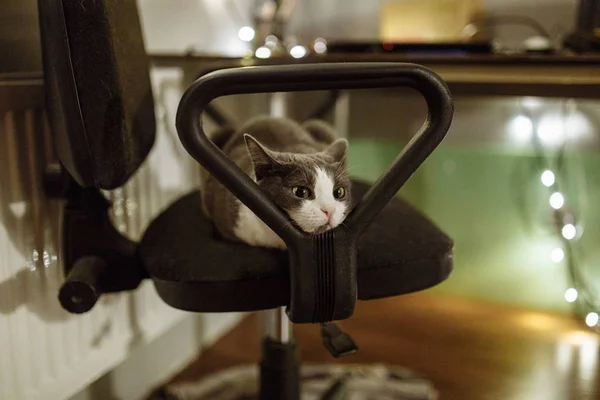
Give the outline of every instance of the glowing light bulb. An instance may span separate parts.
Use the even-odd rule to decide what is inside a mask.
[[[477,26],[474,24],[468,24],[463,28],[462,33],[463,37],[468,38],[469,38],[476,34],[478,30]]]
[[[509,129],[509,133],[512,138],[517,142],[522,143],[529,141],[531,139],[533,132],[533,124],[530,118],[525,116],[519,115],[514,117],[510,123]]]
[[[313,47],[314,51],[319,54],[324,54],[327,50],[327,43],[325,39],[321,38],[317,38],[314,42]]]
[[[269,47],[267,48],[272,48],[276,46],[278,42],[278,38],[276,36],[272,35],[268,35],[265,39],[265,46]]]
[[[575,140],[589,140],[594,138],[594,127],[591,121],[584,114],[579,111],[574,111],[568,118],[566,122],[566,126],[565,133],[566,139]]]
[[[522,105],[526,108],[533,111],[539,109],[543,105],[543,101],[541,98],[535,97],[524,97],[522,100]]]
[[[562,144],[564,140],[564,126],[563,122],[559,116],[555,115],[549,115],[540,119],[539,124],[537,131],[537,135],[541,142],[546,145],[554,146]]]
[[[566,301],[570,303],[572,303],[576,301],[578,297],[578,291],[574,288],[570,288],[565,291],[565,295],[564,296]]]
[[[294,45],[290,50],[290,54],[292,57],[297,59],[300,58],[304,57],[307,53],[307,51],[305,47],[300,45]]]
[[[245,27],[240,28],[238,32],[238,36],[240,40],[247,42],[249,42],[253,40],[255,36],[255,32],[254,29],[248,26],[243,26]]]
[[[590,327],[596,326],[598,324],[599,318],[598,314],[594,312],[589,312],[591,313],[588,313],[585,319],[586,324]]]
[[[556,248],[554,249],[553,249],[550,255],[553,262],[557,263],[561,262],[564,258],[564,252],[562,248]]]
[[[555,182],[555,177],[554,173],[550,170],[546,170],[542,173],[541,177],[541,181],[544,186],[548,187],[552,186]]]
[[[268,59],[271,55],[271,50],[268,48],[263,46],[256,49],[255,54],[256,57],[262,59]]]
[[[576,228],[573,224],[567,224],[563,226],[562,230],[562,234],[565,239],[570,240],[574,239],[575,238],[577,233]]]
[[[559,192],[554,192],[550,197],[549,202],[552,208],[559,210],[564,204],[565,200],[564,201],[564,196]]]

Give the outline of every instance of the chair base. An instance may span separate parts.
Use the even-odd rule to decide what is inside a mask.
[[[431,382],[409,370],[396,366],[374,365],[361,365],[305,364],[301,369],[301,374],[302,389],[300,399],[305,400],[321,400],[324,396],[340,378],[347,376],[344,389],[347,394],[329,398],[357,400],[378,398],[393,400],[434,400],[439,397]],[[203,378],[196,382],[175,383],[164,387],[151,400],[247,400],[258,399],[259,368],[255,365],[247,365],[228,369]]]

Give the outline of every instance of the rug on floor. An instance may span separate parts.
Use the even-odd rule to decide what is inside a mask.
[[[302,400],[321,400],[323,396],[339,378],[345,377],[347,395],[341,398],[345,400],[436,400],[438,396],[432,384],[427,380],[406,369],[381,365],[310,365],[303,365],[301,372],[302,380]],[[153,400],[252,400],[257,399],[258,368],[254,365],[233,368],[204,377],[200,381],[169,384],[154,395]]]

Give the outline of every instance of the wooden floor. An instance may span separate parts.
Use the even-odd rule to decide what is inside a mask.
[[[396,298],[359,303],[355,316],[340,324],[355,340],[360,347],[359,353],[336,362],[353,363],[385,363],[405,366],[427,376],[440,392],[440,400],[577,400],[600,399],[598,336],[589,332],[580,322],[566,316],[535,312],[465,299],[434,294],[421,293]],[[252,315],[176,377],[175,381],[195,380],[209,373],[231,366],[258,361],[258,315]],[[300,357],[305,361],[335,363],[321,344],[318,327],[310,325],[295,326],[295,334],[300,345]]]

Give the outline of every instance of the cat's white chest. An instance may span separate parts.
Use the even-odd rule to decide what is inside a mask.
[[[286,246],[282,239],[272,230],[248,208],[244,205],[240,203],[240,208],[238,216],[238,220],[234,232],[235,236],[242,241],[250,245],[255,246],[271,247],[285,249]]]

